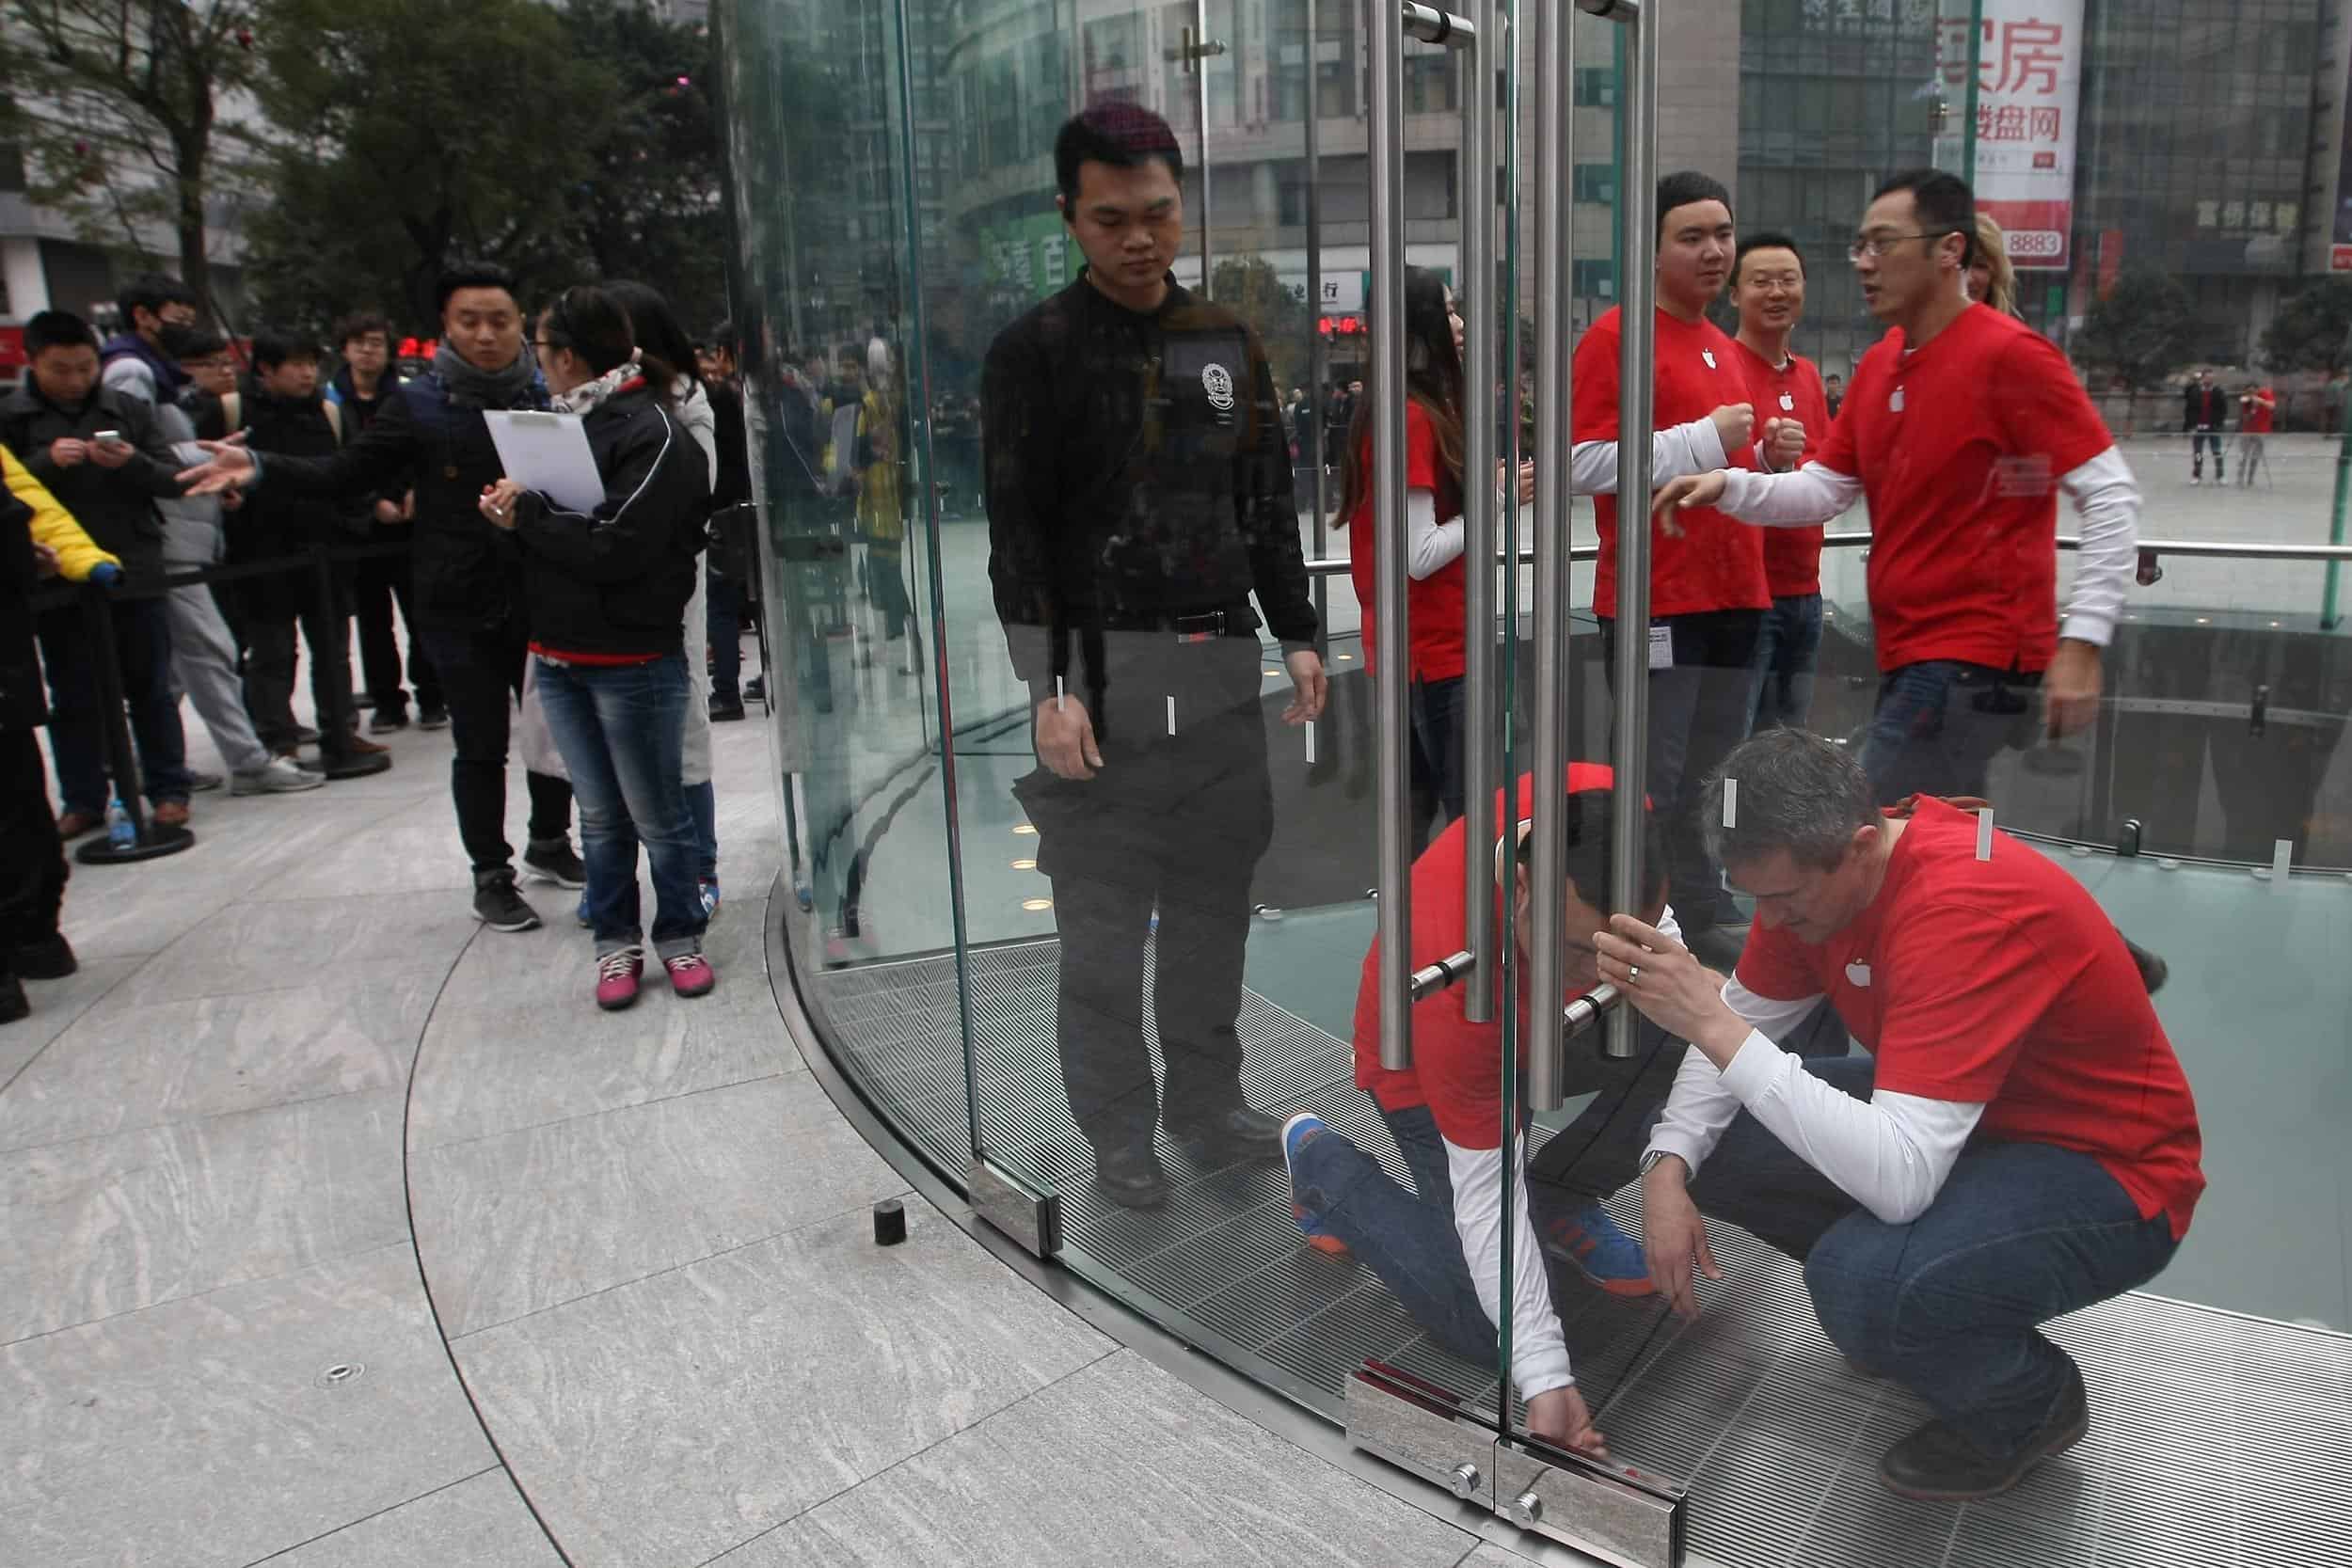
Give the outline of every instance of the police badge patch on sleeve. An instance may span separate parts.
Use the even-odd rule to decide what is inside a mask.
[[[1210,362],[1201,370],[1201,382],[1207,398],[1212,407],[1221,412],[1232,410],[1235,404],[1233,383],[1231,373],[1219,363]]]

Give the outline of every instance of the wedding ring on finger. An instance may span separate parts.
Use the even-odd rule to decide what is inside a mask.
[[[1628,966],[1628,984],[1638,982],[1642,972],[1640,966],[1636,964]]]

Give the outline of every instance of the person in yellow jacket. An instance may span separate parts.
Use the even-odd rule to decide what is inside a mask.
[[[0,465],[8,493],[32,510],[29,527],[32,543],[54,556],[56,574],[72,582],[96,580],[104,583],[119,579],[122,566],[119,558],[98,546],[73,517],[8,448],[0,447]]]
[[[0,499],[0,1025],[24,1017],[31,1010],[22,980],[60,978],[73,973],[78,963],[59,927],[67,870],[62,843],[46,788],[46,774],[35,731],[48,720],[45,690],[32,630],[31,595],[38,578],[55,574],[72,581],[109,580],[121,575],[120,562],[96,546],[77,522],[5,447],[0,450],[8,497]]]
[[[859,456],[871,458],[857,469],[856,529],[868,542],[867,588],[870,599],[884,614],[888,641],[903,637],[912,610],[904,580],[903,551],[906,531],[902,502],[897,386],[889,347],[878,337],[867,343],[865,389],[858,426]]]

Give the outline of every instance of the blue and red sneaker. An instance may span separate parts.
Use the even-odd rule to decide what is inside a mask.
[[[1313,1114],[1302,1113],[1290,1117],[1281,1130],[1281,1140],[1286,1164],[1292,1172],[1294,1196],[1293,1214],[1297,1228],[1310,1246],[1332,1256],[1343,1256],[1349,1251],[1344,1242],[1327,1228],[1298,1199],[1295,1165],[1295,1158],[1308,1141],[1327,1132],[1326,1125]]]
[[[1641,1244],[1624,1233],[1600,1203],[1597,1201],[1552,1219],[1538,1228],[1541,1248],[1549,1256],[1572,1265],[1591,1283],[1611,1293],[1633,1298],[1654,1293]]]

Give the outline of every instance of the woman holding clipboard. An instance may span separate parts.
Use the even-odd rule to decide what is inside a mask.
[[[484,490],[480,513],[521,546],[535,683],[579,806],[596,960],[596,1001],[610,1011],[635,1002],[644,970],[645,942],[636,871],[638,844],[644,844],[657,895],[651,943],[677,996],[701,996],[715,986],[715,974],[700,951],[707,919],[697,888],[698,841],[681,780],[684,724],[691,689],[685,658],[685,610],[693,587],[708,484],[706,459],[671,412],[677,370],[635,348],[632,323],[620,302],[599,287],[577,285],[561,295],[533,323],[532,346],[556,407],[580,415],[604,494],[591,511],[571,510],[506,478]]]

